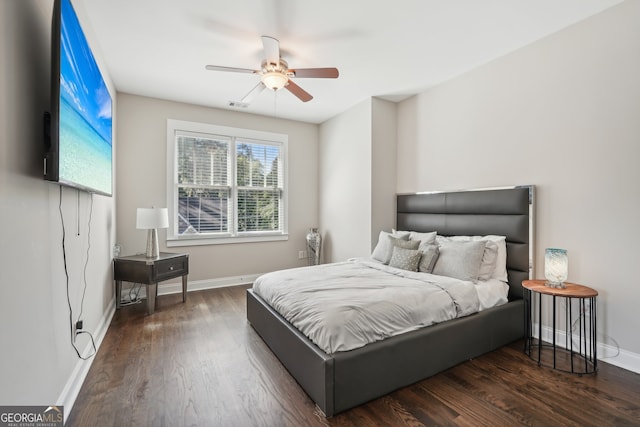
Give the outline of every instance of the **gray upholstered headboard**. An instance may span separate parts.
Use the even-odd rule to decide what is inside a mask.
[[[507,264],[510,300],[522,298],[521,282],[532,277],[533,268],[534,204],[534,186],[520,186],[511,188],[464,191],[404,194],[397,195],[397,229],[425,232],[434,231],[444,236],[459,235],[497,235],[506,236],[507,246]]]

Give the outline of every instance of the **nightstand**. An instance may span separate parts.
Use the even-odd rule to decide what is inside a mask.
[[[114,258],[114,278],[116,286],[116,308],[120,308],[122,281],[145,284],[147,287],[147,313],[152,314],[155,309],[155,299],[157,295],[157,286],[159,282],[182,276],[182,291],[183,303],[186,302],[187,282],[187,277],[189,270],[189,263],[188,254],[169,253],[161,252],[157,258],[147,258],[144,254]]]
[[[597,371],[597,362],[596,299],[598,292],[590,287],[572,283],[565,282],[565,288],[554,288],[545,285],[546,280],[526,280],[521,283],[525,291],[525,352],[540,365],[544,365],[571,373],[590,374]],[[542,319],[544,314],[548,317],[549,305],[551,305],[552,326],[551,333],[551,344],[543,342]],[[537,335],[538,339],[534,341],[533,332],[537,316]],[[578,342],[574,345],[574,328],[576,324]],[[547,300],[551,298],[551,303],[543,304],[543,294]],[[558,346],[562,341],[562,334],[564,334],[564,346]],[[563,306],[558,310],[558,297]],[[543,355],[543,347],[548,354]],[[556,320],[558,316],[560,323]],[[561,327],[559,332],[557,326]]]

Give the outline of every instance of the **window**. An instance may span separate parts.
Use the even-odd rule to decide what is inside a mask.
[[[167,120],[168,169],[167,202],[170,215],[170,224],[167,236],[168,246],[272,240],[282,240],[287,238],[287,214],[286,167],[287,136],[278,134],[174,120]]]

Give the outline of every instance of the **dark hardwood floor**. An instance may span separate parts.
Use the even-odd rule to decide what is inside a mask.
[[[156,300],[156,314],[145,316],[145,303],[127,307],[117,311],[68,419],[67,426],[374,426],[507,426],[516,425],[559,426],[605,426],[640,425],[640,375],[600,362],[598,374],[578,376],[539,367],[522,352],[523,344],[519,342],[459,365],[435,376],[326,420],[246,321],[244,286],[188,293],[187,304],[182,304],[180,295],[161,296]]]

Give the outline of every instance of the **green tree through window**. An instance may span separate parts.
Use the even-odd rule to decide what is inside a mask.
[[[278,166],[280,159],[279,147],[242,142],[238,142],[236,146],[237,171],[236,176],[238,188],[238,230],[243,232],[273,230],[279,230],[280,192]]]

